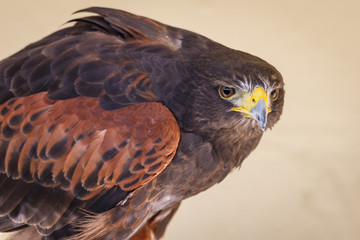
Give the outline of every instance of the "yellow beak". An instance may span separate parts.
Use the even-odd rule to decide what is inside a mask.
[[[267,114],[272,111],[269,107],[268,101],[268,97],[266,93],[263,88],[259,87],[257,87],[251,92],[245,93],[241,99],[238,105],[230,110],[243,113],[245,117],[249,117],[255,119],[259,123],[260,127],[261,130],[264,131],[266,127],[267,118]]]

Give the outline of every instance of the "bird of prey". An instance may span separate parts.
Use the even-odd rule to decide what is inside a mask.
[[[150,19],[114,9],[94,7],[80,11],[90,15],[73,20],[74,24],[29,45],[20,51],[0,62],[0,231],[5,232],[28,229],[44,239],[158,239],[162,237],[166,227],[182,200],[199,193],[220,182],[250,154],[258,144],[265,130],[273,127],[281,116],[284,99],[284,84],[280,73],[272,66],[263,60],[247,53],[230,49],[196,33],[166,25]]]

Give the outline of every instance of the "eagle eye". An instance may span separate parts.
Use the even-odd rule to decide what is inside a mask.
[[[279,89],[277,88],[275,89],[270,92],[270,97],[272,101],[278,100],[277,99],[279,95]]]
[[[219,89],[219,95],[224,99],[229,99],[236,94],[236,90],[234,88],[225,86],[220,86]]]

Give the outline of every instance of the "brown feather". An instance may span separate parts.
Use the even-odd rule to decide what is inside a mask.
[[[36,102],[31,106],[35,107],[25,115],[24,122],[31,114],[32,124],[37,130],[33,133],[41,136],[37,146],[36,155],[43,160],[36,164],[28,163],[37,159],[29,159],[31,148],[35,143],[35,139],[30,140],[25,146],[18,169],[22,169],[23,164],[29,166],[33,176],[36,172],[37,179],[42,177],[50,167],[54,178],[62,172],[66,173],[76,165],[74,173],[70,182],[70,191],[81,181],[82,185],[95,170],[101,173],[96,181],[99,187],[99,180],[113,175],[113,180],[103,185],[109,188],[117,184],[127,190],[134,189],[151,180],[141,181],[142,176],[146,173],[145,170],[165,160],[163,167],[152,170],[151,174],[158,174],[168,163],[165,157],[168,153],[176,151],[176,144],[167,146],[153,155],[159,159],[151,163],[149,167],[119,182],[115,179],[135,166],[139,159],[143,159],[142,164],[146,165],[143,155],[151,151],[155,146],[154,141],[148,140],[162,138],[167,142],[166,137],[174,137],[168,141],[178,142],[179,134],[172,136],[162,136],[164,131],[168,132],[169,127],[173,129],[176,123],[173,119],[172,124],[161,122],[171,118],[171,114],[166,112],[160,104],[154,103],[143,104],[112,112],[106,112],[97,107],[95,99],[73,99],[55,102],[44,99],[44,92],[27,97],[23,97],[17,101],[22,102],[23,107],[17,109],[29,109],[28,105],[33,103],[36,96]],[[12,152],[16,152],[20,148],[29,135],[19,133],[14,136],[10,142],[5,163],[6,170],[9,175],[13,175],[9,169]],[[113,161],[104,160],[104,154],[119,147],[126,139],[130,139],[130,144],[125,145],[126,151],[122,150],[122,154],[114,154],[111,158],[118,159]],[[78,136],[86,132],[95,132],[72,144]],[[153,125],[142,118],[146,114],[151,121],[160,122]],[[128,167],[127,162],[128,157],[135,158]],[[12,117],[12,113],[4,117],[5,121]],[[134,182],[138,178],[138,183],[130,187],[130,183]],[[94,126],[85,122],[97,122]],[[83,151],[71,151],[72,148]],[[130,155],[122,155],[128,151]],[[136,155],[141,151],[141,157]],[[54,148],[58,152],[51,152]],[[142,135],[143,131],[149,134]],[[39,118],[43,120],[40,125]],[[114,171],[105,170],[108,168]],[[157,124],[162,124],[160,128]],[[152,129],[162,129],[162,131]],[[101,168],[96,167],[101,164]],[[29,102],[26,98],[30,98]]]

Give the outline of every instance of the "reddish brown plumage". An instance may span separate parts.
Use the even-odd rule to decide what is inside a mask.
[[[179,128],[176,121],[170,112],[161,103],[143,103],[126,108],[112,111],[103,111],[97,104],[97,99],[89,98],[80,98],[56,101],[50,101],[46,96],[46,92],[36,94],[7,101],[0,106],[0,110],[8,107],[9,111],[0,117],[1,129],[9,129],[9,135],[0,135],[0,140],[5,140],[9,142],[5,160],[5,174],[14,179],[24,179],[28,182],[38,182],[42,184],[44,179],[43,175],[51,175],[46,177],[45,185],[49,187],[61,186],[65,190],[72,191],[75,196],[74,188],[80,183],[90,194],[79,198],[85,200],[93,197],[92,191],[98,192],[103,188],[111,188],[117,185],[124,191],[131,191],[148,182],[165,168],[175,154],[179,138]],[[17,165],[11,162],[18,160],[10,157],[15,153],[20,155]],[[14,116],[22,115],[22,119],[14,123]],[[68,173],[74,168],[74,174]],[[30,130],[24,126],[32,126]],[[18,169],[12,169],[13,164]],[[67,180],[70,184],[66,184]]]

